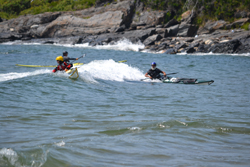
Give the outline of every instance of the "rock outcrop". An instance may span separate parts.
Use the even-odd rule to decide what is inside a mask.
[[[250,14],[246,12],[236,12],[235,17],[239,19],[231,23],[222,20],[214,21],[207,21],[203,27],[198,27],[194,22],[197,13],[190,11],[183,12],[181,22],[173,18],[166,22],[168,11],[156,11],[145,9],[144,4],[138,0],[127,0],[116,3],[110,3],[113,1],[107,0],[98,0],[95,7],[79,11],[71,12],[62,12],[46,13],[35,15],[30,15],[22,16],[18,18],[9,20],[2,20],[0,17],[0,43],[17,40],[22,40],[28,42],[54,43],[67,44],[89,43],[91,46],[111,44],[125,38],[134,43],[140,42],[144,44],[145,48],[157,52],[172,54],[180,52],[193,53],[201,52],[206,53],[210,52],[217,53],[250,53],[250,34],[249,30],[245,30],[238,28],[244,25],[249,25],[250,19]]]

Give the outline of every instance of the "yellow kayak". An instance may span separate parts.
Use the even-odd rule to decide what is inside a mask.
[[[57,65],[28,65],[16,64],[16,66],[27,67],[57,67]],[[73,66],[77,66],[82,65],[85,63],[74,63]]]

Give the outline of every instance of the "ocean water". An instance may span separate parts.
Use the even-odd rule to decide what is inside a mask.
[[[104,46],[90,47],[86,45],[69,46],[49,45],[10,43],[0,45],[0,152],[0,167],[65,167],[106,166],[110,167],[123,166],[250,166],[250,158],[250,58],[250,54],[234,55],[204,54],[189,55],[185,54],[173,55],[137,52],[142,45],[133,45],[127,41],[123,41],[114,46]],[[15,66],[18,64],[43,65],[56,65],[55,58],[65,50],[69,51],[69,57],[80,57],[83,53],[87,56],[77,61],[85,64],[78,69],[80,77],[76,80],[72,80],[62,73],[52,74],[52,68],[32,68]],[[140,81],[149,68],[152,61],[156,62],[158,68],[168,73],[178,72],[175,77],[195,78],[203,80],[214,80],[213,85],[190,85],[162,83],[158,81]],[[119,63],[120,60],[128,60],[124,63]]]

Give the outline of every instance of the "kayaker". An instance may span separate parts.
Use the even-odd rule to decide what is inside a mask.
[[[54,73],[59,70],[60,71],[64,71],[65,69],[65,71],[69,70],[72,66],[72,64],[68,64],[65,62],[64,61],[63,57],[62,56],[58,56],[56,59],[56,60],[58,64],[58,66],[51,72],[55,72]]]
[[[163,73],[163,76],[166,77],[166,73],[163,71],[157,68],[156,69],[156,64],[157,63],[153,62],[151,64],[151,69],[149,69],[147,73],[146,72],[145,77],[149,77],[151,79],[162,79],[162,75],[161,77],[160,73]]]
[[[64,50],[63,55],[64,62],[69,63],[70,63],[69,60],[78,60],[78,58],[70,58],[68,57],[68,53],[69,52],[65,51]]]

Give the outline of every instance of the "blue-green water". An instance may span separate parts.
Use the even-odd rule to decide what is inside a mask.
[[[176,55],[158,54],[113,50],[118,48],[108,49],[92,48],[81,46],[25,45],[0,45],[0,140],[0,166],[64,167],[73,166],[182,166],[249,166],[250,162],[250,57],[243,55]],[[14,66],[18,64],[56,65],[55,58],[65,50],[69,51],[69,57],[80,57],[83,53],[87,54],[85,58],[78,60],[86,64],[79,68],[80,77],[76,80],[69,79],[63,74],[51,74],[52,68],[31,68]],[[173,84],[145,81],[140,81],[149,68],[152,61],[157,62],[159,68],[167,73],[177,72],[176,77],[196,78],[216,81],[211,85],[193,85]],[[127,60],[127,63],[116,63],[120,60]]]

